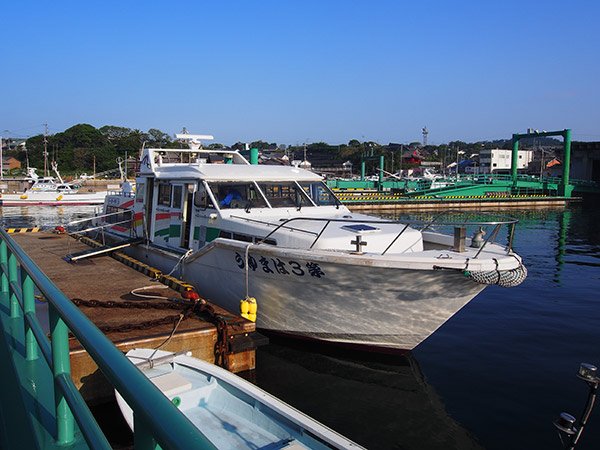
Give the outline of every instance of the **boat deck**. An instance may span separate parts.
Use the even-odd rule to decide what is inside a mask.
[[[66,296],[73,300],[97,301],[99,306],[80,305],[81,311],[108,336],[111,341],[124,352],[137,347],[155,348],[163,344],[161,349],[176,352],[189,349],[195,357],[215,363],[215,350],[219,337],[216,326],[208,316],[195,316],[179,321],[180,315],[190,306],[190,302],[183,300],[180,293],[155,281],[148,275],[140,272],[108,256],[92,258],[73,263],[63,260],[67,254],[88,249],[86,245],[63,234],[45,231],[36,233],[15,233],[11,236]],[[255,352],[251,342],[246,342],[255,330],[255,324],[211,304],[218,318],[224,319],[227,324],[227,363],[229,371],[236,372],[255,369]],[[73,381],[87,401],[102,401],[112,394],[112,390],[88,354],[76,340],[72,339],[70,343],[71,371]],[[181,300],[181,301],[136,297],[131,290],[145,288],[144,294]],[[150,306],[168,303],[176,308],[160,309]],[[47,317],[40,317],[40,323],[47,323]],[[236,347],[234,341],[243,341]]]

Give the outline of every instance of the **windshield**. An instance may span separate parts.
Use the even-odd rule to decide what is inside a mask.
[[[220,209],[235,208],[250,208],[257,207],[259,208],[267,206],[265,201],[252,182],[239,183],[241,182],[215,182],[209,184],[218,204]]]
[[[290,207],[295,207],[299,208],[303,206],[313,206],[310,200],[294,181],[290,181],[288,182],[259,182],[259,187],[265,195],[269,203],[273,208]]]
[[[338,204],[338,201],[328,187],[322,182],[318,181],[319,182],[299,182],[305,192],[313,201],[317,206],[334,206]]]

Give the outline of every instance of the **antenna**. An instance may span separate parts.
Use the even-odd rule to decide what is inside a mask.
[[[212,140],[215,138],[211,135],[200,135],[188,134],[184,127],[184,130],[187,133],[175,134],[175,137],[179,140],[187,143],[190,149],[200,149],[202,144],[201,145],[201,140]]]
[[[421,131],[423,136],[423,146],[427,146],[427,140],[429,131],[428,130],[426,126],[424,127],[423,127]]]

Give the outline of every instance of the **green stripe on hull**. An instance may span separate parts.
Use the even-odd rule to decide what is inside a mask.
[[[180,237],[181,235],[181,225],[177,224],[171,224],[169,228],[169,235],[171,238]]]
[[[215,239],[219,236],[220,230],[215,228],[212,228],[208,227],[206,231],[206,242],[210,242]]]
[[[171,233],[169,233],[170,229],[168,228],[164,229],[163,229],[155,231],[155,237],[166,236],[167,236]]]

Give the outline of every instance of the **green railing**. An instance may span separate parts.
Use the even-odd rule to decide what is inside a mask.
[[[54,391],[54,411],[45,411],[38,405],[27,412],[37,426],[48,428],[48,422],[52,422],[51,429],[44,430],[54,441],[52,446],[75,448],[110,449],[110,444],[71,379],[69,351],[69,331],[73,334],[98,366],[111,385],[115,387],[134,411],[134,440],[136,449],[155,449],[159,446],[165,449],[215,448],[206,438],[124,355],[45,275],[42,271],[21,249],[4,230],[0,228],[0,322],[3,333],[1,345],[6,345],[13,361],[2,361],[2,365],[13,364],[18,372],[20,367],[23,373],[17,373],[21,385],[14,386],[14,390],[33,386],[32,392],[43,391],[38,385],[51,387]],[[35,288],[48,302],[50,341],[42,328],[36,315]],[[40,371],[40,352],[46,363],[45,379],[38,379]],[[39,443],[38,448],[47,447],[48,442]],[[19,366],[15,362],[15,358],[22,360]],[[24,428],[29,419],[23,417]],[[47,420],[50,412],[53,420]]]
[[[460,174],[458,177],[454,175],[434,180],[429,179],[399,180],[385,181],[381,184],[382,188],[394,190],[408,190],[407,195],[422,195],[422,191],[429,193],[436,193],[476,185],[514,185],[515,181],[511,175],[499,174]],[[545,190],[545,195],[557,195],[561,177],[547,177],[541,178],[535,175],[527,175],[521,174],[516,176],[517,187],[528,183],[537,184],[531,188]],[[362,189],[377,190],[380,185],[376,182],[341,180],[330,180],[326,183],[331,187],[339,189]],[[595,182],[575,179],[570,179],[570,184],[576,187],[585,187],[591,189],[599,189]],[[437,183],[445,183],[446,187],[432,188]]]

